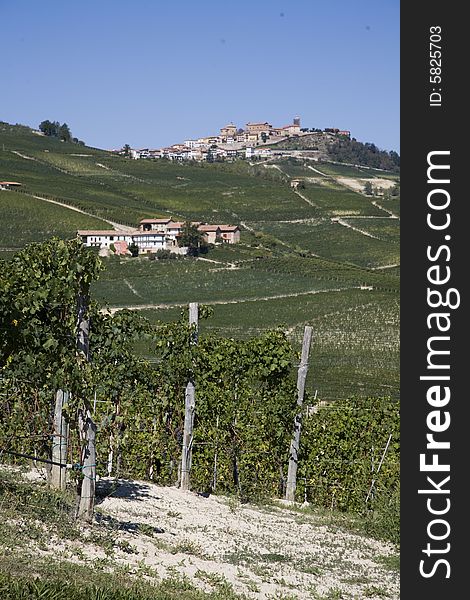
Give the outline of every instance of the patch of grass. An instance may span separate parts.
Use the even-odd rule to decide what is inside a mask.
[[[311,560],[307,557],[297,560],[294,564],[296,569],[304,573],[320,576],[322,572],[321,568],[311,562]]]
[[[244,596],[236,594],[223,585],[211,592],[204,592],[197,590],[188,578],[180,575],[174,570],[168,577],[157,583],[132,576],[128,565],[117,565],[110,561],[105,564],[101,561],[95,569],[94,562],[84,566],[53,558],[39,558],[26,552],[5,554],[0,554],[0,597],[12,600],[23,600],[27,598],[43,598],[47,600],[192,600],[246,600]],[[156,572],[149,572],[139,565],[135,574],[156,578]]]
[[[194,542],[190,540],[181,540],[176,544],[172,547],[171,552],[173,554],[177,554],[181,553],[186,554],[197,556],[203,558],[207,558],[202,549],[199,545]]]
[[[26,538],[37,539],[47,536],[44,529],[45,525],[59,535],[68,539],[78,539],[81,535],[75,524],[74,518],[75,504],[75,494],[71,491],[64,493],[51,489],[44,483],[31,483],[18,480],[18,475],[3,469],[0,472],[0,505],[2,509],[4,525],[8,531],[9,522],[18,521],[16,535],[22,540],[24,533]],[[0,544],[8,544],[8,537],[1,537]]]
[[[378,564],[382,565],[391,571],[396,571],[396,572],[400,571],[400,554],[393,554],[388,556],[379,556],[375,559]]]
[[[276,563],[289,562],[290,558],[282,554],[274,553],[263,553],[259,555],[260,559],[266,562],[272,562]]]
[[[341,579],[341,582],[346,584],[349,585],[356,585],[369,583],[369,578],[365,576],[357,575],[358,576],[349,577]]]
[[[141,533],[149,537],[153,537],[153,536],[155,532],[155,528],[152,526],[145,523],[139,523],[138,525],[138,529],[139,533]]]
[[[364,597],[367,598],[376,597],[385,598],[389,597],[389,594],[385,588],[380,586],[369,586],[365,588],[364,588],[362,592]]]
[[[210,573],[203,570],[198,569],[194,576],[199,579],[207,583],[213,587],[218,593],[228,600],[233,600],[239,597],[234,592],[233,587],[222,574],[215,573]]]
[[[335,587],[330,589],[324,594],[317,591],[315,586],[311,585],[310,588],[310,597],[314,600],[341,600],[345,597],[342,591],[339,587]]]

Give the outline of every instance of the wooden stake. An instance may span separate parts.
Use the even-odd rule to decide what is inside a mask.
[[[79,428],[81,432],[82,442],[82,447],[81,466],[83,478],[81,482],[80,493],[80,498],[76,517],[91,523],[93,519],[95,495],[96,477],[96,426],[91,417],[91,413],[87,409],[86,413],[80,410],[79,417]]]
[[[287,478],[286,493],[286,500],[291,501],[295,501],[296,479],[298,460],[298,454],[300,442],[301,423],[302,413],[301,409],[303,402],[305,389],[305,385],[308,369],[308,363],[312,334],[312,327],[305,326],[303,339],[301,359],[298,370],[297,385],[297,403],[300,409],[294,420],[294,432],[290,447],[290,453]]]
[[[53,426],[54,430],[52,442],[52,461],[65,465],[61,467],[57,465],[52,465],[51,470],[51,478],[50,483],[53,488],[61,490],[65,490],[66,484],[66,470],[65,466],[67,457],[68,425],[62,415],[63,405],[68,401],[68,393],[60,389],[56,393],[56,400],[55,405]]]
[[[195,402],[195,387],[194,382],[191,378],[186,387],[185,396],[185,414],[183,438],[182,458],[181,463],[181,479],[180,488],[186,490],[190,490],[190,475],[192,460],[193,426],[194,422]],[[194,331],[191,343],[196,345],[198,332],[198,303],[189,303],[189,324],[194,327]]]
[[[80,496],[77,509],[77,518],[90,522],[93,520],[95,494],[96,476],[96,426],[92,418],[91,407],[85,399],[85,409],[79,411],[78,423],[80,439],[82,444],[81,461],[81,466],[83,477],[78,490]],[[79,352],[83,354],[87,362],[89,358],[89,333],[90,323],[87,317],[87,308],[86,297],[80,294],[78,305],[78,321],[77,348]]]

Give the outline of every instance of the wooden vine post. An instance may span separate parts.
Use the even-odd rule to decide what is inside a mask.
[[[68,425],[62,414],[63,407],[67,402],[69,397],[69,393],[60,389],[56,391],[53,425],[52,452],[52,461],[65,466],[59,466],[56,464],[51,466],[51,476],[50,483],[51,487],[64,491],[66,487],[66,471],[68,434]]]
[[[183,490],[190,490],[190,475],[192,460],[193,426],[194,422],[195,402],[195,386],[192,374],[187,384],[185,392],[185,412],[182,453],[181,468],[181,479],[180,488]],[[198,303],[189,303],[189,324],[195,328],[191,339],[191,344],[197,344],[198,326]]]
[[[294,432],[290,447],[288,470],[285,499],[291,501],[295,501],[296,482],[298,459],[298,455],[300,443],[302,408],[305,389],[305,385],[308,369],[308,364],[312,334],[312,326],[305,326],[303,340],[301,358],[298,370],[297,385],[297,403],[299,410],[294,419]]]
[[[81,445],[81,456],[80,465],[83,476],[79,485],[79,498],[77,510],[77,518],[83,520],[91,522],[93,518],[95,496],[96,474],[96,426],[92,418],[92,411],[89,402],[85,399],[84,408],[79,409],[78,420],[78,426]],[[77,348],[79,353],[88,361],[89,357],[89,327],[90,323],[87,314],[87,308],[86,297],[80,294],[78,305],[78,319]]]

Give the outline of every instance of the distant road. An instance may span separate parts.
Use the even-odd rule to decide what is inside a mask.
[[[112,225],[115,230],[126,232],[133,232],[136,228],[120,224],[88,212],[73,206],[53,200],[39,196],[31,194],[26,194],[36,199],[55,204],[60,206],[102,221]]]

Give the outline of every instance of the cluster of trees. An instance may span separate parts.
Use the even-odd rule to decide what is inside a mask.
[[[398,182],[392,187],[388,189],[384,190],[373,186],[372,181],[366,181],[364,185],[363,191],[365,195],[372,196],[377,194],[382,196],[386,199],[400,198],[400,185]]]
[[[380,149],[372,143],[365,143],[359,142],[353,138],[351,140],[345,137],[341,137],[328,146],[329,158],[335,161],[344,163],[357,164],[374,168],[394,171],[398,172],[400,165],[400,157],[397,152],[393,151],[388,152]]]
[[[75,137],[73,137],[69,127],[65,122],[61,124],[57,121],[43,120],[39,125],[39,130],[45,135],[49,137],[54,137],[59,139],[65,142],[72,142],[81,145],[86,145],[83,141]]]
[[[181,231],[179,242],[180,246],[188,248],[188,255],[193,256],[197,256],[200,254],[205,254],[209,251],[209,246],[206,242],[202,233],[198,230],[197,226],[189,222],[185,222]]]

